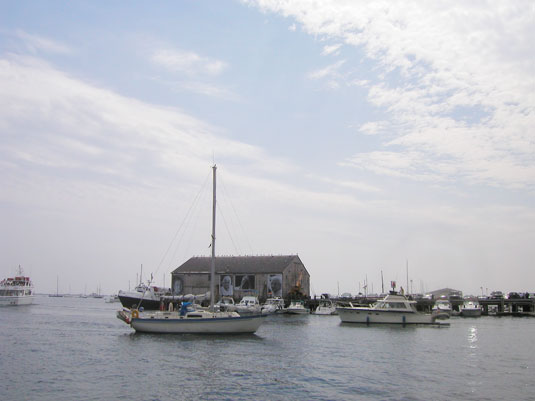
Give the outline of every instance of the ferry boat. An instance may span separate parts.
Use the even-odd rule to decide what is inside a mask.
[[[374,324],[378,323],[395,324],[435,324],[435,320],[436,316],[429,314],[425,314],[417,311],[415,305],[417,301],[408,300],[404,295],[400,295],[393,291],[390,294],[370,306],[354,306],[350,301],[348,306],[338,306],[336,309],[342,322],[347,323],[359,323]]]
[[[17,274],[19,274],[12,278],[6,278],[0,282],[0,305],[28,305],[33,303],[34,295],[34,287],[29,277],[24,276],[22,268],[19,266]]]

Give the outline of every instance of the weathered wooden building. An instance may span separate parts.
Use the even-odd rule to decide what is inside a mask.
[[[298,255],[285,255],[283,256],[217,256],[215,269],[216,277],[215,290],[216,300],[223,296],[231,296],[237,301],[246,295],[255,295],[262,301],[269,297],[278,296],[285,298],[299,296],[310,297],[310,276]],[[192,257],[172,272],[172,287],[174,295],[195,294],[203,294],[210,290],[210,279],[211,257]]]

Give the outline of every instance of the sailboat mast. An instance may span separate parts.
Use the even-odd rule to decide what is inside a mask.
[[[409,277],[408,258],[406,261],[406,274],[407,278],[406,289],[406,293],[409,294]]]
[[[215,243],[216,213],[216,171],[217,167],[214,163],[213,170],[213,197],[212,220],[212,237],[211,248],[212,252],[211,259],[210,292],[210,309],[213,313],[214,309],[215,297]]]

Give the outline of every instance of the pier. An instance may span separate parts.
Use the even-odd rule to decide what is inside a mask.
[[[486,316],[491,315],[502,316],[535,317],[535,298],[527,298],[523,297],[515,298],[474,298],[469,299],[479,303],[482,308],[482,315]],[[366,305],[370,305],[383,297],[365,296],[358,296],[350,298],[332,298],[338,304],[342,304],[352,302],[353,304]],[[413,299],[416,301],[416,309],[420,312],[427,313],[431,313],[437,299],[417,297]],[[453,311],[460,312],[463,304],[467,299],[459,297],[453,297],[449,299]],[[307,307],[312,311],[316,309],[319,303],[320,297],[310,299],[305,302]],[[409,299],[413,297],[408,295]]]
[[[515,298],[511,299],[499,298],[488,298],[486,299],[479,299],[478,301],[483,308],[482,313],[483,315],[516,316],[535,316],[535,299],[531,298]]]

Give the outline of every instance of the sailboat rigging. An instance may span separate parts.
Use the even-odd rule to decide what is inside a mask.
[[[216,256],[215,252],[216,204],[216,174],[217,166],[213,165],[213,191],[212,214],[210,290],[210,306],[208,310],[196,307],[188,302],[183,302],[179,311],[141,311],[137,309],[124,309],[117,312],[117,317],[128,324],[138,332],[180,334],[185,333],[210,334],[223,333],[227,334],[254,333],[262,323],[266,315],[248,315],[242,316],[232,311],[216,311],[214,307],[215,301],[215,262]]]

